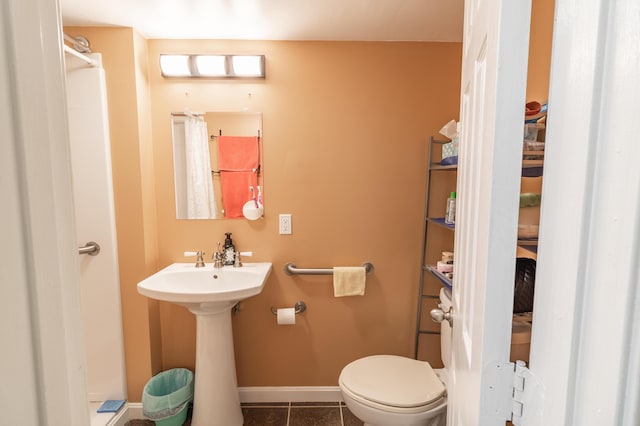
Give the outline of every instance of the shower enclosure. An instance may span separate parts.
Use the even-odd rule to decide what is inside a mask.
[[[81,278],[82,304],[87,363],[87,384],[92,426],[104,425],[109,422],[113,414],[97,414],[96,410],[104,400],[126,400],[126,390],[124,353],[114,207],[105,74],[101,64],[101,55],[90,53],[79,55],[67,47],[65,58],[67,98],[75,212],[76,232],[78,247],[83,247],[89,242],[96,242],[101,248],[97,255],[79,253],[79,263]]]

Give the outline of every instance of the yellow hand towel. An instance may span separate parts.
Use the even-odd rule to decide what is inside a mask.
[[[366,271],[365,267],[333,267],[333,274],[334,296],[337,297],[361,295],[361,296],[365,294]]]

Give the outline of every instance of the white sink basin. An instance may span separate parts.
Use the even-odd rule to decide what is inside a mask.
[[[273,266],[270,262],[262,263],[246,263],[241,267],[226,266],[222,268],[213,268],[213,264],[207,264],[201,268],[196,268],[194,263],[175,263],[143,280],[137,284],[138,292],[150,298],[171,302],[187,307],[196,317],[196,375],[191,426],[209,426],[214,425],[243,426],[243,418],[237,386],[230,310],[237,302],[260,293],[263,288]]]
[[[196,268],[193,263],[175,263],[167,267],[138,283],[137,287],[140,294],[154,299],[171,302],[190,308],[199,308],[214,307],[214,305],[231,305],[261,292],[270,273],[272,265],[269,261],[261,263],[246,263],[241,267],[226,266],[222,268],[213,268],[212,264],[206,264],[205,267]]]

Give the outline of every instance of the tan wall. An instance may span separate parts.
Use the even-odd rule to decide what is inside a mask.
[[[144,238],[143,242],[144,246],[145,277],[157,271],[158,252],[155,187],[155,177],[153,161],[153,144],[151,114],[151,107],[147,40],[134,31],[134,49],[136,73],[136,90],[138,114],[138,125],[140,161],[140,177],[143,190],[142,195],[142,213],[144,220],[143,228]],[[151,370],[154,374],[162,370],[162,359],[159,302],[148,299],[149,331],[149,337],[151,364]]]
[[[549,83],[554,15],[555,0],[536,0],[532,2],[532,10],[529,55],[527,98],[528,101],[536,100],[542,103],[548,100]]]
[[[232,232],[238,249],[254,252],[254,261],[273,261],[274,269],[263,293],[242,303],[240,314],[233,319],[238,376],[240,386],[335,385],[340,369],[352,359],[374,353],[412,354],[424,203],[427,140],[449,119],[458,119],[461,44],[429,43],[249,42],[144,40],[130,29],[98,28],[65,29],[66,33],[86,35],[95,51],[103,53],[109,97],[129,400],[139,402],[142,386],[155,371],[179,366],[194,367],[195,320],[187,310],[173,305],[146,300],[135,291],[135,283],[156,270],[176,261],[191,261],[182,257],[182,251],[202,249],[210,254],[225,232]],[[263,113],[265,172],[265,216],[263,220],[184,221],[175,219],[171,156],[170,111],[190,110],[239,111],[245,108]],[[162,79],[157,65],[159,53],[264,53],[267,58],[267,78],[262,81],[178,80]],[[547,100],[553,0],[534,3],[528,99]],[[368,279],[366,297],[333,299],[330,277],[289,277],[281,269],[290,260],[302,267],[325,267],[373,262],[377,270]],[[303,299],[309,307],[294,327],[277,326],[269,308],[290,306]],[[439,366],[438,338],[427,336],[421,357]],[[293,214],[293,236],[278,236],[277,214]],[[453,182],[449,177],[438,185],[436,197],[445,198]],[[429,280],[427,293],[437,293],[438,285]],[[449,235],[439,236],[446,246]]]
[[[437,43],[263,42],[176,41],[149,40],[152,111],[157,190],[160,267],[183,259],[184,250],[205,250],[209,255],[226,232],[232,232],[237,248],[254,252],[254,261],[273,261],[274,269],[262,294],[242,303],[240,314],[233,319],[238,378],[240,386],[335,385],[341,368],[354,358],[377,353],[412,355],[424,200],[427,138],[449,120],[458,118],[461,45]],[[263,113],[265,201],[264,220],[185,221],[175,219],[171,148],[170,113],[187,107],[194,111],[239,111],[245,107]],[[160,52],[265,53],[267,60],[267,78],[263,81],[237,81],[162,79],[157,65]],[[194,366],[195,332],[194,317],[184,308],[162,303],[163,367]],[[376,272],[368,278],[366,296],[334,299],[330,277],[290,277],[282,272],[285,262],[294,262],[301,267],[330,267],[334,265],[357,265],[371,260]],[[308,310],[294,327],[277,326],[269,308],[292,306],[298,299],[307,302]],[[278,235],[278,213],[292,213],[293,235]],[[438,363],[438,346],[432,346],[431,358]]]

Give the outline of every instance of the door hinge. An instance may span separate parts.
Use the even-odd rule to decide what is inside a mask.
[[[508,362],[494,362],[487,365],[484,372],[485,393],[483,391],[483,399],[484,414],[491,418],[511,421],[514,426],[521,426],[525,417],[528,424],[536,424],[534,418],[541,415],[542,402],[544,393],[542,386],[527,367],[525,361],[516,361],[516,363]]]
[[[515,364],[513,380],[512,416],[511,420],[514,426],[521,426],[524,419],[528,425],[540,424],[537,420],[541,418],[544,392],[543,386],[531,371],[527,367],[525,362],[518,360]]]
[[[529,371],[524,361],[519,360],[514,364],[513,385],[512,405],[511,412],[511,420],[514,426],[520,426],[524,409],[525,400],[524,391],[529,388],[525,385],[526,375]]]

